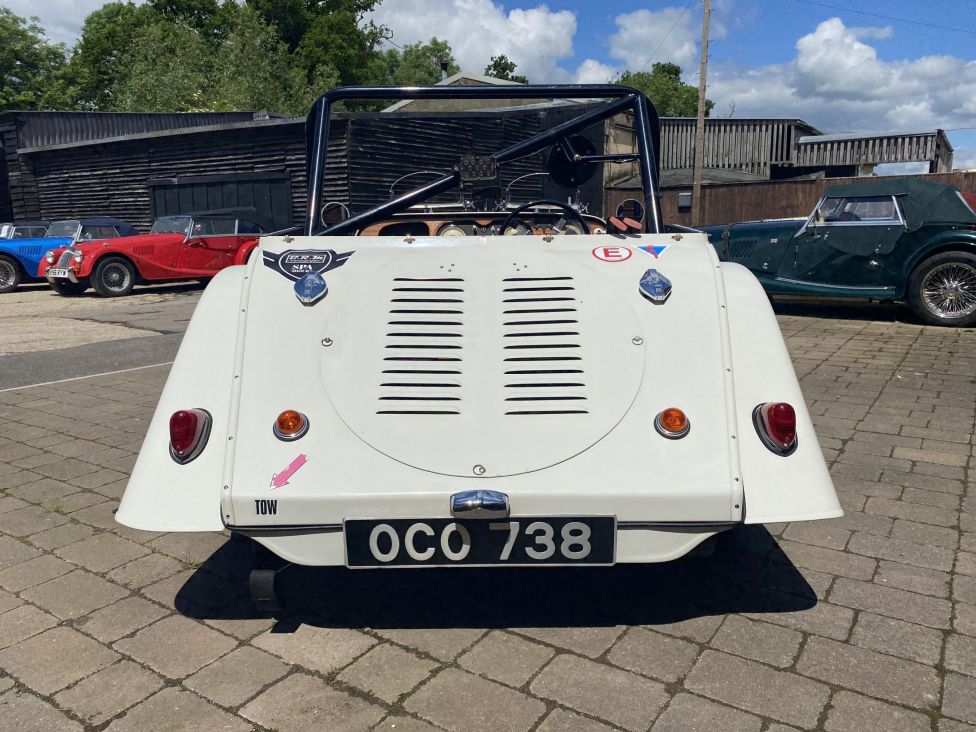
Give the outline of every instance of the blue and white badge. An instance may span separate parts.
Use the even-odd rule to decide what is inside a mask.
[[[302,277],[295,283],[294,288],[295,293],[298,299],[302,304],[307,306],[314,305],[328,293],[328,286],[323,276],[317,272],[309,272]]]
[[[669,279],[654,269],[647,269],[639,281],[639,288],[642,295],[648,299],[655,303],[662,303],[666,301],[670,295],[672,290],[672,284]]]

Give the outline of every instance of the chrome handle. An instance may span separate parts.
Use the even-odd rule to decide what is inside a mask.
[[[456,518],[504,518],[509,516],[510,510],[508,496],[502,492],[487,490],[471,490],[452,494],[450,502],[450,511],[452,516]]]

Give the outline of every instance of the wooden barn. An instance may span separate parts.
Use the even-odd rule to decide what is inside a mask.
[[[53,219],[98,215],[116,216],[145,230],[157,215],[223,208],[249,208],[268,230],[280,230],[301,221],[306,191],[304,119],[249,112],[166,114],[13,111],[0,113],[0,220]],[[441,112],[399,105],[379,114],[338,114],[333,118],[326,181],[326,199],[362,207],[386,201],[399,177],[427,170],[442,171],[456,165],[462,153],[487,153],[559,123],[579,110],[578,104],[540,104],[497,111],[470,109]],[[706,121],[705,182],[710,185],[777,181],[799,177],[831,177],[864,173],[879,163],[925,161],[933,173],[951,170],[952,149],[943,131],[897,135],[825,135],[800,119],[712,119]],[[691,171],[694,161],[695,119],[665,118],[661,120],[660,171],[667,221],[690,224]],[[592,213],[613,211],[620,200],[633,196],[639,185],[633,165],[608,165],[579,192]],[[598,152],[620,152],[634,149],[633,127],[624,115],[586,134]],[[510,191],[519,202],[542,197],[566,199],[575,192],[558,189],[542,175],[520,179]],[[475,195],[496,202],[516,178],[545,169],[543,155],[535,155],[505,169],[496,188]],[[750,216],[767,216],[765,208],[777,209],[777,188],[769,187],[756,200],[765,207]],[[714,201],[702,223],[722,223],[728,211]],[[396,191],[425,182],[417,175]]]

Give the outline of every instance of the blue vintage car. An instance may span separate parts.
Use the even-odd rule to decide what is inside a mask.
[[[37,273],[44,255],[50,250],[70,246],[80,241],[89,241],[135,235],[137,230],[131,225],[118,219],[103,217],[94,217],[53,222],[42,236],[39,227],[33,227],[37,235],[33,238],[19,238],[15,236],[17,226],[11,225],[13,238],[0,238],[0,293],[12,292],[22,281],[41,281]]]
[[[40,238],[45,236],[49,223],[44,221],[24,221],[15,223],[0,223],[0,240],[5,239],[13,239]]]

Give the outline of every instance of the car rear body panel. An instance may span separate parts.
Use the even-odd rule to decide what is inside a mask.
[[[756,279],[736,265],[720,265],[704,236],[674,235],[469,238],[465,240],[334,237],[262,239],[262,257],[223,272],[205,292],[167,386],[117,517],[126,525],[155,530],[209,530],[224,526],[252,535],[289,560],[309,564],[343,564],[341,523],[348,518],[449,518],[450,495],[477,488],[504,492],[515,516],[614,515],[618,526],[617,561],[661,561],[679,556],[716,531],[746,521],[816,518],[839,515],[839,507],[777,325]],[[196,461],[180,467],[166,455],[166,421],[173,410],[200,407],[215,414],[210,444]],[[750,419],[756,400],[791,401],[799,415],[800,449],[786,459],[763,448]],[[289,252],[333,252],[318,258],[329,293],[315,305],[303,305],[293,293],[294,277],[275,264]],[[683,439],[666,439],[653,428],[655,414],[674,405],[690,417],[691,431]],[[308,416],[309,433],[294,442],[280,441],[271,432],[276,415],[287,408]],[[638,279],[652,267],[672,281],[672,295],[661,305],[639,294]]]

